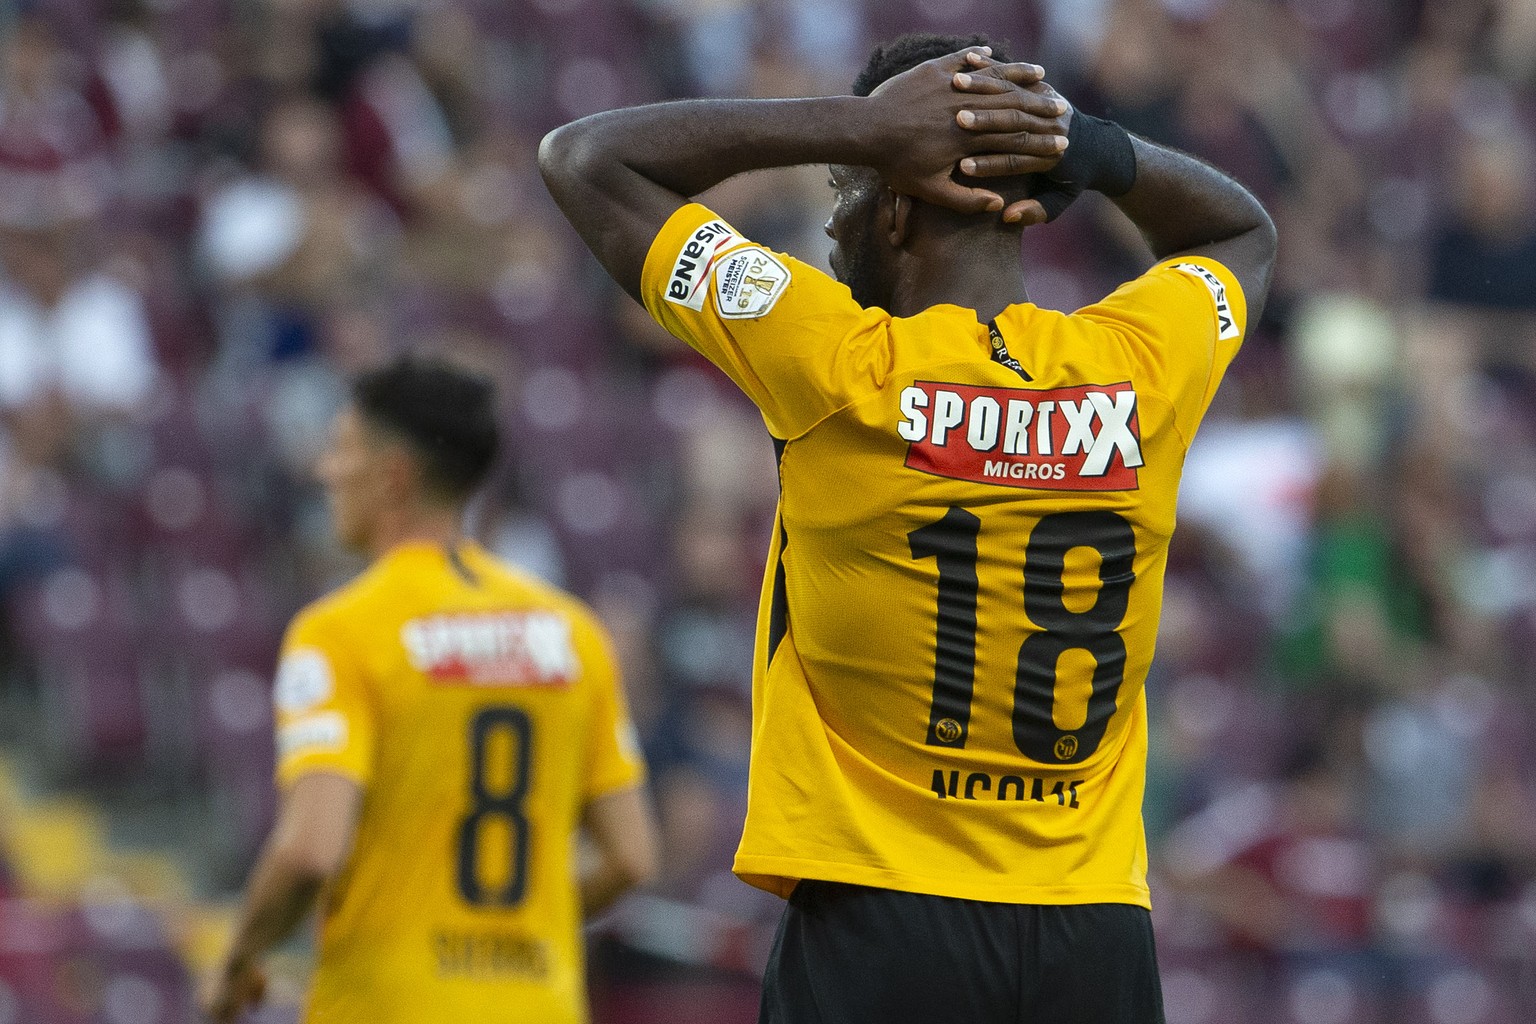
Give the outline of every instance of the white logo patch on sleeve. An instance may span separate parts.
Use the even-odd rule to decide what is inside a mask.
[[[679,251],[668,280],[666,295],[667,301],[701,312],[707,294],[706,286],[711,272],[724,252],[743,241],[725,221],[716,219],[703,224],[690,236]]]
[[[1225,286],[1218,276],[1206,268],[1197,264],[1181,263],[1170,264],[1173,268],[1192,275],[1204,283],[1212,295],[1215,304],[1218,326],[1218,337],[1223,340],[1238,337],[1241,333],[1238,327],[1228,299]]]
[[[289,714],[303,713],[323,703],[333,694],[333,678],[328,660],[322,652],[313,648],[297,648],[288,653],[279,664],[273,690],[274,702],[279,711]]]
[[[339,712],[320,712],[290,723],[279,730],[277,745],[279,755],[285,757],[304,752],[317,752],[338,751],[345,748],[348,735],[347,722]]]
[[[715,271],[715,292],[717,309],[721,317],[731,319],[758,318],[768,313],[785,291],[791,277],[790,271],[770,253],[762,248],[752,247],[738,250],[725,257]]]

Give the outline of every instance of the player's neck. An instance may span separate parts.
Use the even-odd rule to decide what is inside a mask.
[[[458,509],[418,508],[399,510],[380,518],[375,524],[367,545],[367,554],[372,559],[377,559],[396,547],[411,543],[430,544],[447,547],[455,544],[463,538],[462,516]]]
[[[1029,301],[1016,250],[981,251],[950,244],[935,246],[928,252],[914,252],[898,263],[890,313],[896,316],[912,316],[934,305],[950,304],[974,310],[980,323],[991,320],[1009,306]]]

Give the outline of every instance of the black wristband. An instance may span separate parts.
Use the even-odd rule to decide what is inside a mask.
[[[1137,170],[1134,150],[1129,133],[1115,122],[1074,110],[1068,133],[1068,147],[1061,161],[1048,175],[1052,179],[1073,184],[1111,196],[1124,195],[1134,184]]]
[[[1046,213],[1046,222],[1053,221],[1072,205],[1084,190],[1083,186],[1073,183],[1057,181],[1044,174],[1037,174],[1028,175],[1029,187],[1029,196],[1040,203]]]

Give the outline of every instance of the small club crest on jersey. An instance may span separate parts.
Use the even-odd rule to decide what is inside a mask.
[[[905,466],[938,476],[1018,488],[1085,491],[1120,491],[1138,489],[1138,469],[1143,463],[1136,393],[1129,382],[1036,390],[919,381],[900,392],[898,435],[909,444]]]
[[[401,637],[412,666],[436,684],[451,685],[564,687],[570,685],[578,675],[578,661],[572,640],[570,622],[563,616],[549,611],[507,612],[441,614],[408,622],[402,628]]]
[[[767,250],[757,247],[739,249],[725,257],[714,272],[716,307],[720,316],[729,319],[747,319],[761,317],[770,311],[783,293],[791,277],[789,270]]]

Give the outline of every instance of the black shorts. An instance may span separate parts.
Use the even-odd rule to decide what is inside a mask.
[[[1022,905],[948,898],[821,881],[804,881],[795,889],[782,918],[764,980],[759,1024],[1164,1024],[1162,997],[1149,912],[1128,904]]]

